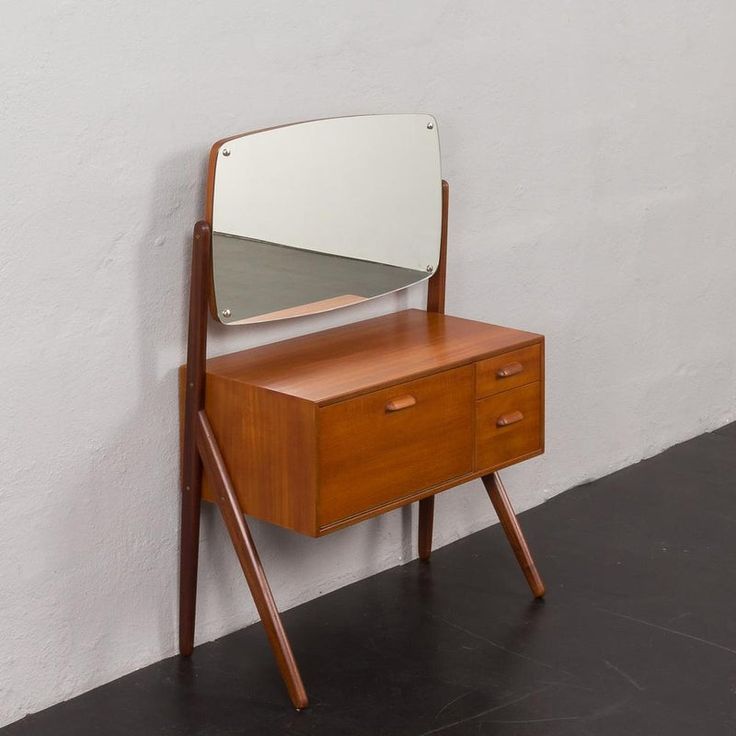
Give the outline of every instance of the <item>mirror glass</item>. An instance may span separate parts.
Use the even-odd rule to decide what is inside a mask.
[[[225,324],[244,324],[320,312],[379,296],[427,279],[439,264],[442,198],[439,146],[436,121],[428,114],[343,117],[295,124],[247,134],[216,144],[213,150],[214,175],[210,180],[211,213],[213,232],[213,281],[218,319]]]

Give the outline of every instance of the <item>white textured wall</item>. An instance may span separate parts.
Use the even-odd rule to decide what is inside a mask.
[[[190,228],[201,212],[208,145],[227,134],[300,119],[368,112],[429,111],[439,118],[445,176],[451,183],[448,313],[544,332],[548,340],[547,455],[505,474],[519,509],[736,418],[736,206],[736,4],[721,1],[413,2],[104,2],[4,2],[0,51],[1,240],[0,521],[0,724],[64,699],[175,652],[178,526],[176,368],[183,359]],[[404,510],[316,542],[255,522],[253,531],[283,609],[412,557],[414,512]],[[198,640],[207,640],[254,621],[254,610],[219,519],[209,510],[204,514]],[[325,317],[263,328],[215,330],[210,352],[219,353],[422,302],[421,291]],[[478,483],[439,497],[437,541],[443,544],[495,521]]]

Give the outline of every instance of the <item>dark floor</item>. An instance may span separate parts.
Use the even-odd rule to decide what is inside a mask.
[[[168,659],[0,730],[0,736],[179,735],[293,734],[352,735],[492,734],[496,735],[735,736],[736,725],[736,423],[672,449],[652,459],[566,493],[522,515],[522,523],[548,587],[547,602],[534,603],[498,525],[437,551],[430,565],[413,562],[352,585],[287,612],[284,616],[313,706],[300,714],[291,708],[258,625],[197,648],[192,660]]]

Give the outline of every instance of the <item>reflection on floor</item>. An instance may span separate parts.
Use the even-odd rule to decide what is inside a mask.
[[[430,566],[414,562],[352,585],[286,613],[285,620],[313,705],[300,714],[290,707],[260,627],[254,626],[197,648],[192,660],[168,659],[1,730],[0,736],[172,735],[256,734],[384,735],[467,734],[519,735],[734,736],[736,723],[736,423],[672,449],[656,457],[566,493],[522,515],[522,522],[549,591],[545,603],[533,602],[498,525],[435,552]]]

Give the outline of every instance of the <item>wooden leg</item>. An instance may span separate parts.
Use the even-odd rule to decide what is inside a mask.
[[[424,561],[428,561],[430,559],[432,547],[433,523],[434,513],[434,496],[430,496],[419,501],[418,536],[418,540],[419,558]]]
[[[512,507],[505,489],[497,473],[492,473],[483,477],[482,480],[502,526],[531,589],[535,597],[540,598],[544,596],[545,588],[537,569]]]
[[[184,430],[182,448],[182,492],[181,525],[179,625],[179,647],[182,655],[189,656],[193,649],[195,622],[201,500],[202,465],[196,444],[197,424],[197,413],[204,405],[206,342],[208,265],[210,257],[210,227],[205,221],[199,221],[194,228],[193,239],[187,359],[187,365],[184,377]]]
[[[308,706],[308,698],[293,654],[271,591],[220,451],[205,412],[199,411],[197,443],[208,477],[214,488],[218,506],[221,512],[276,659],[278,666],[292,702],[298,710]]]
[[[179,625],[179,647],[181,655],[186,656],[192,655],[194,639],[197,584],[200,520],[202,467],[195,441],[194,432],[191,437],[185,437],[183,451],[184,455],[181,518]]]

